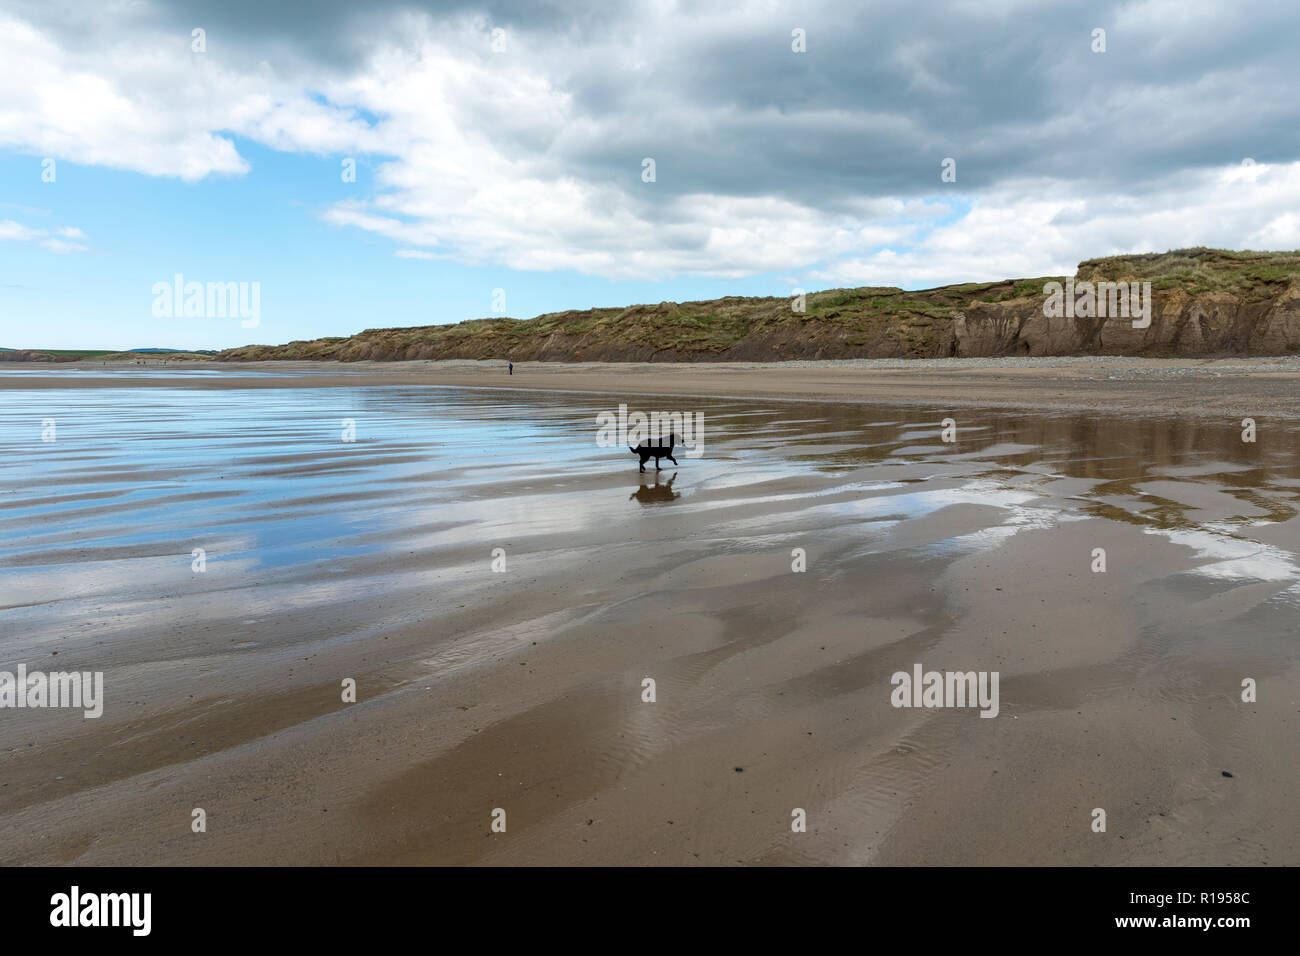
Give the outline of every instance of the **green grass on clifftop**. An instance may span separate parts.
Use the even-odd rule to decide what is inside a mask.
[[[906,291],[893,287],[834,289],[808,294],[805,313],[794,312],[789,297],[727,297],[705,301],[650,304],[549,313],[529,319],[485,318],[448,325],[368,329],[350,337],[331,337],[276,346],[251,345],[222,352],[218,359],[229,361],[338,359],[343,361],[471,358],[509,360],[675,360],[817,358],[938,355],[955,314],[979,304],[1028,300],[1041,296],[1044,282],[1066,280],[1062,275]],[[1077,279],[1150,280],[1154,291],[1225,292],[1251,298],[1266,297],[1300,276],[1300,252],[1242,252],[1194,248],[1155,254],[1140,254],[1088,260],[1078,265]]]

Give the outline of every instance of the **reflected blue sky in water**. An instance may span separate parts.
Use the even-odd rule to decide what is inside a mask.
[[[1293,543],[1253,541],[1250,528],[1262,521],[1296,538],[1297,475],[1293,431],[1277,425],[1255,446],[1242,446],[1235,423],[1196,425],[1168,420],[959,411],[959,442],[950,446],[938,440],[942,411],[910,407],[854,406],[390,386],[283,389],[103,388],[9,391],[0,412],[0,567],[51,567],[189,553],[191,542],[211,542],[210,559],[253,569],[304,566],[356,556],[550,535],[616,527],[635,540],[639,523],[671,511],[696,515],[701,529],[718,537],[819,521],[842,525],[919,518],[955,504],[988,506],[991,528],[1016,529],[1049,517],[1099,517],[1136,524],[1204,553],[1207,574],[1258,567],[1261,579],[1296,573]],[[705,413],[705,453],[659,475],[662,488],[675,472],[671,494],[655,494],[653,466],[642,476],[627,449],[597,447],[596,415],[622,402],[635,409]],[[995,546],[998,532],[954,542],[954,547]],[[58,441],[40,442],[41,421],[55,419]],[[356,442],[341,441],[345,418],[356,421]],[[746,504],[776,509],[758,518],[744,513]]]

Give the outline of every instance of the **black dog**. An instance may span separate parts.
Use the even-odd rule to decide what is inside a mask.
[[[659,462],[661,458],[667,458],[675,465],[679,464],[672,453],[675,444],[675,434],[669,433],[667,446],[663,444],[661,437],[658,444],[652,445],[648,440],[635,447],[629,446],[629,450],[640,457],[640,471],[645,472],[645,463],[652,457],[656,460],[656,470],[660,470]]]

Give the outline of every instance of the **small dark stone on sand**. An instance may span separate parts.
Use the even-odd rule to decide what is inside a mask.
[[[1232,778],[1233,774],[1225,770],[1221,772],[1223,777],[1228,778]]]
[[[743,772],[743,768],[738,766],[734,768],[735,772]]]

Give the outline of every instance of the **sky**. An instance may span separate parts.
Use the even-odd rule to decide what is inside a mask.
[[[524,3],[213,0],[67,2],[0,0],[0,348],[224,348],[484,317],[869,285],[927,288],[948,283],[1071,274],[1083,258],[1199,246],[1269,250],[1300,248],[1299,5],[1286,0],[980,0],[690,3],[546,0]],[[239,283],[245,312],[213,308],[208,285]]]

